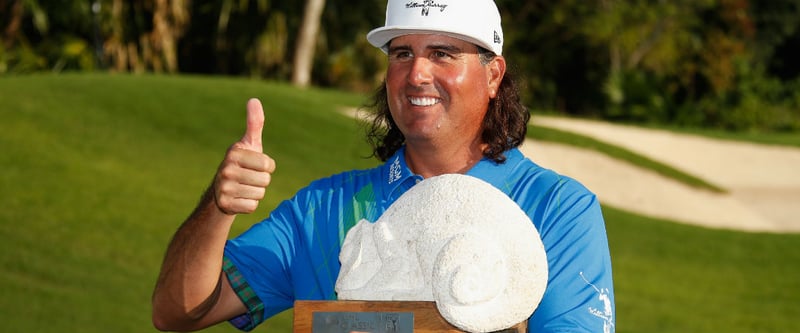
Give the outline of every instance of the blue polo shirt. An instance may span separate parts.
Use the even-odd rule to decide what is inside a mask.
[[[293,306],[294,300],[336,300],[334,288],[340,268],[338,256],[347,231],[363,218],[375,222],[396,199],[423,179],[408,168],[402,148],[384,164],[372,169],[349,171],[315,181],[301,190],[292,198],[281,203],[268,217],[226,244],[223,268],[234,290],[248,309],[247,313],[230,321],[241,330],[250,330],[266,319]],[[506,161],[500,164],[485,158],[476,164],[467,174],[486,181],[505,193],[526,212],[539,232],[546,250],[549,267],[548,285],[541,302],[528,323],[530,332],[551,332],[559,331],[582,332],[614,332],[614,296],[610,258],[603,216],[596,196],[575,180],[539,166],[523,156],[519,150],[511,149],[505,153]]]

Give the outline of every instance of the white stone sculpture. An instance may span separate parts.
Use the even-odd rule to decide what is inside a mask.
[[[374,224],[363,219],[347,233],[340,255],[342,267],[336,283],[336,290],[339,300],[394,300],[435,301],[440,314],[451,324],[463,330],[473,332],[490,332],[509,328],[528,318],[539,305],[547,283],[548,273],[546,256],[539,234],[529,218],[509,197],[488,183],[470,176],[454,174],[428,178],[404,193]]]

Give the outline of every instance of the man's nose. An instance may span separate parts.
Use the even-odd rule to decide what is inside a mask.
[[[419,86],[432,83],[432,64],[430,60],[424,57],[416,57],[413,61],[411,65],[410,70],[408,74],[408,82],[413,86]]]

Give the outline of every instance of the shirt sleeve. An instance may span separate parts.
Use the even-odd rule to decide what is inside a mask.
[[[243,303],[247,309],[246,313],[229,320],[230,323],[237,328],[244,331],[250,331],[264,320],[264,305],[244,278],[236,267],[228,257],[223,258],[223,271],[227,276],[229,282],[233,290]]]
[[[293,201],[284,201],[268,218],[254,225],[244,233],[226,242],[223,269],[233,289],[247,308],[247,313],[229,321],[236,327],[242,330],[249,331],[265,320],[293,306],[294,296],[290,270],[291,263],[296,251],[295,247],[297,231],[289,216],[293,216]]]
[[[603,216],[597,197],[577,182],[567,177],[561,177],[549,195],[534,212],[534,222],[538,227],[546,250],[549,267],[548,285],[542,300],[538,307],[529,320],[529,331],[534,332],[614,332],[615,326],[614,312],[615,308],[611,263],[607,237]]]

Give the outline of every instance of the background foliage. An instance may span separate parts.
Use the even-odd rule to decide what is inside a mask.
[[[800,129],[800,52],[800,0],[753,1],[749,0],[597,0],[496,0],[502,12],[506,36],[505,54],[524,83],[526,102],[531,107],[570,114],[644,123],[665,123],[688,126],[757,131],[795,131]],[[68,70],[128,72],[206,73],[288,80],[291,75],[294,44],[303,16],[303,2],[259,0],[132,0],[45,1],[39,0],[0,0],[2,39],[0,46],[0,73],[11,74]],[[315,53],[312,80],[314,84],[367,92],[382,81],[384,56],[366,43],[364,34],[383,22],[385,1],[326,1]]]

